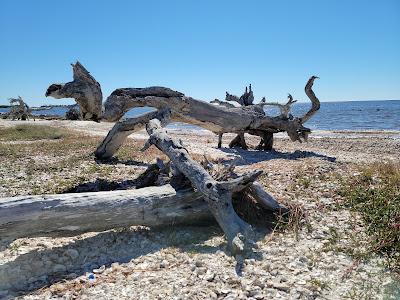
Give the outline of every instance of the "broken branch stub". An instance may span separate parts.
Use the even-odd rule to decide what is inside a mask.
[[[261,102],[261,105],[266,106],[276,106],[280,109],[281,117],[287,119],[293,119],[293,117],[291,114],[291,106],[292,104],[297,102],[297,100],[294,100],[291,94],[288,94],[288,102],[285,104],[281,104],[277,102],[264,102],[266,101]],[[265,98],[262,99],[265,100]]]

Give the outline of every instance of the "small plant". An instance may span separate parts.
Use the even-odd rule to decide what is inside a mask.
[[[22,242],[17,240],[10,244],[8,248],[12,254],[13,253],[18,252],[19,248],[24,244]]]
[[[315,278],[311,280],[310,279],[309,284],[315,289],[327,290],[330,289],[329,283],[322,281],[318,279]]]
[[[285,203],[289,211],[287,212],[276,214],[276,228],[280,230],[286,230],[291,231],[295,233],[296,240],[298,240],[298,236],[300,231],[303,226],[306,226],[307,230],[310,230],[310,227],[304,207],[300,204],[294,203]]]
[[[343,184],[340,194],[345,197],[344,206],[360,213],[365,223],[367,229],[367,233],[370,237],[369,251],[384,255],[387,259],[388,267],[400,273],[400,164],[391,162],[381,162],[372,164],[361,169],[360,174]]]
[[[305,188],[309,188],[311,184],[312,181],[311,178],[307,177],[303,177],[299,179],[299,183]]]
[[[329,227],[329,231],[330,235],[329,240],[331,243],[335,243],[335,245],[338,241],[340,237],[340,236],[336,228],[334,227]]]

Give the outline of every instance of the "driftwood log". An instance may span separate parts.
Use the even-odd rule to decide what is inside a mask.
[[[262,206],[274,210],[286,209],[266,192],[256,180],[263,172],[255,170],[246,174],[238,175],[232,172],[233,168],[229,167],[230,172],[224,172],[225,176],[213,175],[204,166],[192,159],[180,141],[169,136],[163,127],[170,122],[177,121],[201,126],[219,135],[219,144],[223,133],[229,132],[237,134],[238,143],[244,143],[244,134],[248,133],[262,137],[263,143],[272,143],[272,134],[284,130],[294,142],[306,140],[310,130],[302,125],[319,109],[319,101],[312,90],[312,86],[316,77],[311,77],[307,83],[305,90],[312,103],[312,108],[301,118],[289,118],[285,116],[272,117],[266,116],[263,107],[265,103],[253,104],[254,97],[250,86],[242,97],[237,97],[227,94],[227,100],[234,100],[243,106],[233,107],[226,105],[217,105],[187,97],[181,93],[164,87],[134,88],[124,88],[115,90],[107,99],[102,109],[102,94],[100,85],[79,62],[73,65],[74,81],[64,84],[51,84],[45,95],[57,98],[74,98],[79,105],[83,119],[98,121],[103,120],[117,122],[95,152],[97,158],[103,159],[110,158],[120,147],[128,135],[135,131],[145,128],[150,136],[143,150],[154,145],[169,157],[169,165],[175,178],[181,178],[178,185],[185,186],[188,182],[193,192],[199,195],[224,232],[229,246],[233,254],[239,255],[253,246],[253,234],[252,227],[239,217],[233,206],[233,197],[239,194],[248,195]],[[130,119],[119,121],[130,108],[145,106],[154,107],[155,111]],[[140,215],[146,202],[131,202],[132,209],[122,216],[128,220],[131,213],[134,221]],[[111,214],[110,219],[121,217],[111,211],[121,211],[118,205],[129,201],[115,199],[111,202],[116,204],[110,206],[110,202],[105,203]],[[170,222],[171,218],[158,216],[163,211],[158,211],[156,216],[150,216],[149,222],[141,221],[143,225],[159,225],[160,219]],[[79,226],[90,229],[90,219],[86,218],[86,223]],[[175,201],[177,213],[183,210]],[[66,206],[72,200],[67,197]],[[61,228],[68,226],[62,222]],[[180,215],[182,220],[188,217]],[[77,199],[83,199],[78,194]],[[118,225],[111,222],[113,226]]]
[[[267,141],[264,149],[269,150],[273,134],[279,132],[287,132],[291,140],[301,142],[306,140],[311,130],[303,126],[320,108],[320,102],[313,92],[312,87],[316,76],[312,76],[308,81],[305,87],[305,91],[312,103],[312,107],[304,116],[290,119],[282,115],[277,117],[270,117],[265,114],[263,107],[265,103],[253,104],[252,90],[248,91],[240,98],[227,94],[228,99],[250,105],[238,107],[227,107],[223,105],[216,105],[189,97],[179,92],[163,87],[135,88],[123,88],[115,90],[106,100],[102,110],[102,94],[100,85],[78,61],[73,67],[74,81],[63,84],[53,84],[46,90],[46,96],[57,98],[74,98],[81,108],[82,118],[87,120],[116,122],[121,119],[126,112],[132,108],[148,106],[157,109],[169,109],[171,113],[170,121],[182,122],[200,126],[217,134],[221,138],[223,133],[236,133],[242,136],[247,133],[259,136]],[[135,123],[143,121],[134,119],[117,123],[103,142],[96,153],[98,158],[109,158],[117,151],[127,136],[142,127]],[[122,135],[118,133],[124,131]],[[107,150],[108,146],[111,150]]]
[[[18,96],[18,98],[10,98],[9,101],[11,105],[12,105],[9,114],[8,112],[8,117],[12,117],[12,120],[18,119],[16,120],[28,120],[31,116],[35,121],[35,117],[36,116],[32,115],[32,110],[28,105],[22,98],[21,96]]]
[[[261,172],[254,172],[240,176],[235,173],[233,163],[220,169],[207,160],[206,168],[191,159],[179,141],[169,137],[160,126],[160,120],[152,119],[147,127],[150,137],[147,148],[152,144],[165,151],[172,161],[165,165],[161,160],[150,166],[136,181],[136,186],[147,186],[138,189],[101,192],[93,192],[4,198],[0,199],[0,237],[5,238],[13,238],[44,236],[67,236],[94,231],[100,231],[135,225],[158,226],[181,224],[210,224],[216,219],[225,233],[232,253],[240,254],[251,246],[252,228],[238,216],[232,206],[232,196],[238,199],[254,199],[258,205],[267,210],[283,212],[288,210],[266,192],[259,183],[253,181]],[[150,186],[158,183],[162,186]],[[193,184],[187,186],[186,181]],[[206,170],[210,171],[211,175]]]
[[[164,179],[161,186],[148,186],[156,184],[163,175],[156,163],[150,166],[136,181],[139,189],[96,192],[75,193],[48,195],[20,196],[0,199],[0,237],[16,238],[42,236],[67,236],[92,231],[99,231],[122,227],[137,225],[150,226],[159,226],[177,224],[190,224],[209,223],[214,219],[204,199],[203,194],[179,181],[177,185],[172,178],[171,184]],[[280,204],[270,195],[265,191],[259,183],[254,182],[243,192],[251,195],[260,206],[271,211],[286,211],[285,207]],[[224,169],[213,174],[213,178],[222,179],[234,176],[231,165]],[[215,167],[210,166],[215,172]]]
[[[180,141],[170,137],[161,126],[161,120],[168,118],[168,112],[164,111],[156,116],[160,119],[151,119],[146,127],[150,137],[144,149],[154,145],[162,151],[171,159],[167,166],[161,162],[150,166],[137,180],[137,186],[146,186],[162,182],[163,186],[154,186],[122,191],[80,193],[38,196],[26,196],[0,199],[0,236],[15,238],[23,237],[71,235],[91,231],[98,231],[134,225],[158,226],[172,224],[189,224],[210,222],[213,216],[224,231],[229,247],[233,254],[240,254],[252,246],[252,228],[235,213],[231,197],[248,195],[262,207],[274,211],[287,210],[280,204],[254,180],[263,172],[255,171],[239,176],[233,172],[233,164],[219,171],[208,162],[212,175],[200,164],[192,159]],[[172,184],[166,183],[165,174]],[[189,187],[185,182],[190,182]],[[172,176],[167,175],[171,172]]]
[[[191,189],[177,191],[170,185],[164,185],[131,190],[63,194],[35,196],[24,196],[0,199],[0,236],[13,238],[43,236],[61,236],[76,235],[83,232],[108,230],[114,228],[136,225],[155,226],[186,223],[187,224],[210,221],[212,217],[205,202],[202,198],[202,194]]]

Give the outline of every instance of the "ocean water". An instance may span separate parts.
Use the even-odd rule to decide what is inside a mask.
[[[314,130],[391,130],[400,131],[400,100],[386,100],[384,101],[359,101],[337,102],[322,102],[320,110],[304,125]],[[55,107],[48,110],[35,110],[32,114],[39,115],[58,115],[63,116],[68,109],[64,107]],[[293,106],[293,116],[301,116],[311,107],[311,103],[295,103]],[[127,112],[124,117],[133,117],[152,110],[152,108],[136,108]],[[279,115],[279,109],[269,106],[265,108],[267,115]],[[196,129],[196,126],[178,123],[169,125],[173,127],[182,127]],[[0,113],[8,111],[8,109],[0,108]]]
[[[360,101],[338,102],[322,102],[320,109],[304,126],[317,130],[400,130],[400,100],[391,100],[387,101]],[[302,115],[311,107],[311,103],[295,103],[293,106],[293,115],[298,116]]]
[[[38,115],[36,116],[43,115],[52,115],[61,116],[65,116],[65,115],[69,108],[65,107],[53,107],[49,109],[37,110],[33,110],[32,113],[34,115]],[[5,113],[9,111],[9,108],[0,108],[0,113]]]

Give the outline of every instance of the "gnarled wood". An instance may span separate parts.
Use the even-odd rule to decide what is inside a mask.
[[[74,98],[79,105],[82,118],[88,120],[99,121],[102,115],[102,93],[100,85],[80,63],[76,62],[75,64],[71,64],[73,68],[73,81],[63,84],[54,84],[50,85],[46,92],[46,97],[50,96],[57,99],[66,98]]]
[[[130,118],[122,121],[117,122],[109,132],[106,137],[98,147],[95,152],[96,158],[107,159],[112,157],[115,152],[119,149],[127,137],[134,132],[145,128],[145,126],[151,119],[158,118],[166,120],[165,116],[164,116],[167,112],[163,110],[146,113],[140,116],[134,118]]]
[[[153,118],[147,126],[147,130],[150,136],[149,143],[154,145],[168,156],[176,168],[189,179],[193,186],[198,191],[204,195],[204,198],[208,204],[210,210],[224,232],[230,248],[233,254],[240,254],[247,248],[252,245],[252,228],[237,215],[232,206],[232,193],[240,191],[249,186],[262,172],[256,171],[249,173],[228,181],[217,181],[198,163],[189,156],[187,151],[179,141],[169,136],[162,127],[159,120]]]
[[[292,104],[297,102],[297,100],[294,100],[291,94],[288,94],[288,102],[285,104],[281,104],[277,102],[265,102],[265,98],[262,99],[264,100],[260,103],[263,105],[268,106],[276,106],[280,109],[281,117],[284,118],[288,119],[292,119],[293,117],[290,113]]]
[[[104,104],[104,113],[100,115],[98,106],[101,101],[101,93],[100,86],[79,63],[74,65],[74,81],[63,85],[51,85],[45,95],[60,97],[74,97],[80,105],[86,119],[96,120],[100,118],[110,121],[118,121],[130,108],[149,106],[159,110],[139,117],[126,120],[116,124],[96,151],[96,157],[101,158],[107,158],[117,151],[125,138],[134,131],[141,128],[147,123],[146,128],[150,137],[143,149],[147,149],[150,145],[154,145],[167,155],[170,159],[171,168],[179,177],[189,180],[193,188],[202,195],[212,213],[224,232],[229,246],[234,254],[240,254],[246,249],[252,246],[252,228],[236,214],[232,204],[232,194],[245,191],[265,207],[270,207],[275,210],[284,208],[255,182],[261,171],[255,171],[240,176],[228,177],[223,180],[216,180],[198,163],[191,158],[181,142],[167,135],[166,131],[161,126],[161,122],[178,121],[200,126],[220,135],[219,144],[220,147],[222,134],[226,132],[238,133],[238,143],[244,146],[244,132],[261,136],[264,140],[262,147],[266,149],[272,148],[272,134],[278,132],[285,131],[293,141],[301,141],[306,139],[310,130],[302,125],[319,109],[319,102],[312,90],[313,81],[317,77],[311,77],[306,86],[306,93],[310,98],[313,104],[312,109],[301,118],[273,117],[266,116],[262,104],[252,105],[254,99],[251,85],[240,98],[227,94],[227,100],[233,100],[244,105],[240,107],[228,107],[220,105],[215,105],[188,97],[179,92],[164,87],[132,88],[117,89],[109,96]]]
[[[271,151],[273,148],[273,133],[267,132],[260,132],[256,135],[259,135],[261,138],[259,145],[255,148],[258,150]]]
[[[232,95],[227,92],[226,91],[226,96],[225,100],[228,101],[234,101],[238,103],[242,106],[246,106],[253,105],[254,97],[252,89],[251,84],[250,84],[248,89],[246,85],[245,91],[240,97],[234,96],[236,95]]]
[[[312,89],[315,79],[316,79],[320,78],[316,76],[312,76],[308,81],[305,87],[305,92],[307,96],[308,96],[312,103],[312,106],[310,110],[303,116],[299,118],[302,124],[308,121],[320,108],[320,102],[318,98],[316,96]]]
[[[102,96],[100,86],[83,66],[78,61],[74,66],[74,81],[66,84],[52,84],[45,94],[56,98],[70,97],[75,98],[80,106],[84,118],[95,120],[117,121],[131,108],[149,106],[158,109],[169,109],[171,113],[171,121],[183,122],[200,126],[217,134],[221,134],[230,132],[239,134],[248,133],[263,136],[263,132],[267,133],[287,132],[292,141],[305,141],[311,130],[302,125],[319,109],[319,101],[312,90],[312,86],[316,77],[314,76],[310,78],[305,88],[306,93],[312,102],[312,108],[303,117],[290,119],[286,118],[266,116],[262,104],[251,105],[254,99],[251,87],[245,93],[243,97],[231,99],[249,105],[240,107],[227,107],[220,105],[215,105],[188,97],[179,92],[164,87],[130,88],[117,89],[109,96],[104,104],[104,113],[101,115],[101,100]],[[113,134],[117,134],[119,128],[125,132],[118,138],[114,140],[120,144],[129,133],[122,125],[114,128]],[[111,151],[106,154],[112,155]],[[118,149],[118,145],[113,148]]]
[[[264,190],[260,183],[254,181],[253,183],[249,184],[249,186],[240,192],[246,194],[255,200],[259,204],[266,209],[274,211],[287,211],[287,208],[276,200],[276,199]],[[235,173],[235,161],[232,161],[228,164],[216,164],[212,162],[204,155],[204,160],[201,165],[206,169],[215,180],[220,181],[226,181],[240,176]]]
[[[254,98],[252,89],[250,83],[249,87],[249,91],[246,85],[244,95],[243,93],[241,97],[239,97],[229,94],[227,91],[225,100],[228,101],[234,101],[238,103],[242,106],[246,106],[253,105]],[[243,148],[241,149],[247,150],[248,148],[245,141],[244,132],[241,132],[229,143],[229,147],[232,148]]]
[[[249,149],[245,141],[244,133],[240,133],[229,143],[229,147],[232,148],[239,147],[245,150]]]
[[[18,98],[10,98],[9,101],[12,106],[11,105],[10,111],[8,114],[12,119],[13,120],[17,119],[20,120],[29,120],[29,117],[33,117],[34,121],[36,116],[32,115],[32,110],[28,105],[28,104],[24,102],[21,96],[18,96]]]

